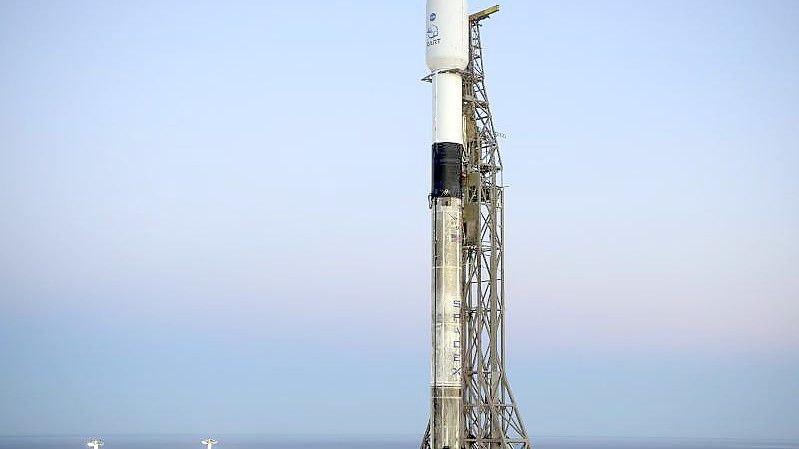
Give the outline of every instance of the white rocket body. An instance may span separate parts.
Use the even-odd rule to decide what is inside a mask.
[[[461,311],[462,291],[462,194],[461,181],[464,134],[462,103],[462,78],[459,71],[466,69],[469,59],[468,36],[468,8],[465,0],[427,0],[426,62],[432,73],[433,101],[432,189],[431,194],[432,224],[432,307],[431,422],[430,444],[432,449],[461,449],[462,441],[461,429],[462,411]]]
[[[463,0],[427,0],[426,62],[433,75],[433,142],[450,142],[463,144],[462,83],[460,74],[451,71],[466,70],[469,60],[467,3]]]

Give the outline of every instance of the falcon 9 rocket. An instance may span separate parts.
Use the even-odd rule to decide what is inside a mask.
[[[467,68],[469,58],[468,39],[468,8],[465,0],[427,0],[426,62],[431,71],[433,105],[432,186],[430,197],[432,216],[432,309],[431,420],[430,439],[431,449],[461,449],[462,391],[461,331],[462,271],[462,159],[464,140],[463,98],[461,72]]]

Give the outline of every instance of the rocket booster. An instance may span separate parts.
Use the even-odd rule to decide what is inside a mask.
[[[432,313],[431,420],[430,449],[461,449],[462,406],[461,315],[462,287],[461,283],[462,231],[462,159],[464,140],[464,131],[462,107],[462,80],[460,72],[468,66],[468,8],[465,0],[427,0],[426,61],[432,73],[433,123],[431,207],[432,215]]]

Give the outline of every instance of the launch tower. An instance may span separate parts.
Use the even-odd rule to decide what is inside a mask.
[[[461,286],[462,301],[460,310],[461,394],[461,401],[460,434],[458,440],[461,447],[447,449],[533,449],[506,375],[505,364],[504,221],[504,194],[502,180],[502,162],[486,89],[481,32],[482,21],[499,10],[498,5],[468,16],[468,65],[465,71],[460,71],[463,89],[464,146],[462,156],[460,200],[462,221]],[[445,449],[431,440],[431,423],[428,424],[420,449]],[[434,82],[433,74],[423,80]],[[437,412],[434,398],[433,415]],[[433,428],[437,425],[432,419]]]

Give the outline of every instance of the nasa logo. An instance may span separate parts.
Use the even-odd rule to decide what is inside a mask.
[[[429,20],[431,21],[435,21],[436,17],[437,17],[436,13],[431,13],[430,16]]]

